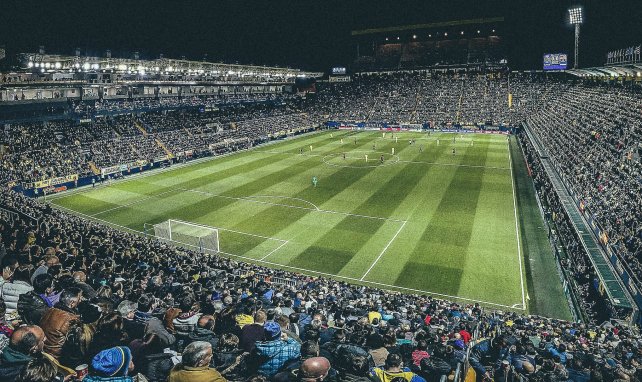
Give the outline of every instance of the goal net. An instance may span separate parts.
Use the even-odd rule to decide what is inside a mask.
[[[172,219],[153,225],[154,236],[161,241],[174,244],[180,246],[202,253],[215,254],[219,252],[219,230],[216,228]]]

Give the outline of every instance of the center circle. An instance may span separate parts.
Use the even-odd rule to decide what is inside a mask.
[[[334,153],[323,156],[323,162],[328,165],[336,167],[359,168],[370,168],[386,166],[395,164],[399,162],[399,156],[395,154],[372,151],[353,151],[355,150],[342,153]],[[383,155],[383,162],[380,160]]]

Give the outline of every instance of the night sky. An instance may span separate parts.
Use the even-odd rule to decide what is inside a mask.
[[[200,60],[206,55],[208,60],[235,63],[289,66],[310,70],[326,71],[333,65],[349,66],[355,55],[350,36],[351,30],[473,18],[503,16],[506,20],[503,29],[510,69],[541,69],[542,54],[549,52],[566,52],[572,55],[573,29],[566,23],[568,6],[583,4],[586,17],[582,28],[581,67],[604,64],[606,52],[642,43],[642,0],[530,0],[505,1],[489,0],[411,0],[359,0],[351,1],[273,0],[175,1],[121,0],[85,1],[71,0],[2,0],[0,7],[0,45],[5,45],[9,53],[35,51],[43,44],[47,53],[72,54],[77,46],[83,54],[103,56],[106,49],[111,49],[113,57],[131,57],[133,51],[139,51],[142,58],[157,58],[160,52],[166,57],[195,59]]]

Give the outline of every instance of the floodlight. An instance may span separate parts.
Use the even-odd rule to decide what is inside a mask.
[[[583,12],[581,7],[576,7],[568,10],[569,14],[569,20],[571,25],[582,24],[583,22]]]
[[[31,68],[34,67],[34,63],[30,61],[29,61],[27,65],[30,69]]]
[[[571,25],[574,25],[575,33],[575,45],[574,43],[575,53],[574,68],[578,69],[579,57],[579,48],[580,30],[580,26],[583,22],[583,11],[582,7],[573,7],[568,10],[569,16],[569,21]]]
[[[413,39],[416,39],[417,37],[416,33],[414,36],[413,34]]]
[[[83,65],[83,69],[86,70],[88,70],[90,68],[90,64],[87,62],[86,61]]]
[[[56,62],[55,64],[55,68],[58,69],[60,69],[62,66],[60,62]]]

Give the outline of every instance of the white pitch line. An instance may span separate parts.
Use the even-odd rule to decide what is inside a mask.
[[[270,256],[278,250],[289,242],[290,241],[286,241],[284,242],[276,248],[261,258],[260,257],[260,261],[264,261],[266,258]]]
[[[335,214],[357,217],[379,220],[391,221],[398,222],[404,222],[404,220],[381,217],[357,214],[343,212],[337,211],[314,208],[277,203],[267,202],[257,200],[252,197],[235,197],[216,194],[205,191],[196,190],[190,189],[180,189],[187,192],[199,193],[222,198],[226,199],[247,201],[253,203],[284,207],[289,208],[299,209],[318,212],[322,213]]]
[[[449,163],[442,163],[422,161],[412,161],[400,160],[399,162],[403,163],[420,164],[424,164],[442,166],[460,167],[473,168],[493,169],[500,170],[510,170],[510,168],[500,167],[494,166],[472,165],[459,164]]]
[[[407,222],[407,220],[403,222],[403,223],[392,238],[381,252],[379,255],[371,265],[369,268],[359,280],[359,281],[363,281],[365,278],[378,262],[382,257],[389,247],[399,234],[404,227]]]
[[[101,211],[89,216],[96,216],[109,212],[125,207],[126,207],[143,202],[147,200],[167,194],[171,192],[177,191],[177,189],[173,189],[157,194],[153,195],[137,200],[121,205]]]
[[[517,309],[512,306],[520,304],[507,305],[489,302],[485,301],[450,295],[412,288],[397,286],[389,284],[372,281],[360,280],[356,278],[344,276],[286,265],[265,260],[260,260],[241,255],[238,255],[219,251],[220,254],[255,262],[258,262],[278,267],[331,277],[353,281],[358,281],[363,283],[375,285],[381,287],[401,290],[418,293],[438,296],[453,299],[479,303],[511,309]],[[68,211],[74,215],[84,216],[90,220],[99,222],[109,226],[117,227],[127,231],[133,232],[145,236],[145,232],[139,231],[98,218],[78,212],[62,206],[53,203],[57,208]],[[178,244],[190,246],[189,244],[180,243]],[[516,308],[522,310],[526,308]]]
[[[284,196],[274,195],[253,195],[250,197],[246,197],[249,198],[275,198],[288,199],[297,200],[308,204],[313,206],[316,210],[320,210],[318,206],[317,206],[313,203],[301,198]]]
[[[473,168],[493,169],[500,170],[511,170],[511,168],[502,167],[494,166],[472,165],[459,164],[453,163],[445,163],[421,161],[398,160],[392,163],[401,163],[422,164],[438,166],[460,167]],[[300,156],[302,154],[288,152],[267,150],[257,150],[258,153],[279,154],[296,156]],[[338,156],[341,154],[339,153],[332,153],[324,155],[312,154],[304,153],[303,156],[317,157]],[[346,166],[336,165],[336,166],[340,167],[348,167],[363,168],[368,166]],[[362,157],[355,157],[347,156],[348,159],[360,158]],[[335,165],[324,161],[324,163],[331,165]],[[371,167],[382,167],[378,165],[376,165]],[[361,152],[369,152],[367,151],[358,151]],[[350,150],[350,152],[354,152],[354,150]],[[372,152],[375,153],[381,153],[379,152]]]
[[[515,181],[513,173],[512,159],[512,155],[510,149],[510,143],[508,140],[507,148],[508,146],[509,161],[511,172],[511,184],[512,188],[514,213],[515,223],[515,230],[517,241],[517,245],[519,268],[521,289],[522,301],[522,306],[526,309],[523,268],[522,264],[521,245],[519,233],[516,200],[515,185]]]

